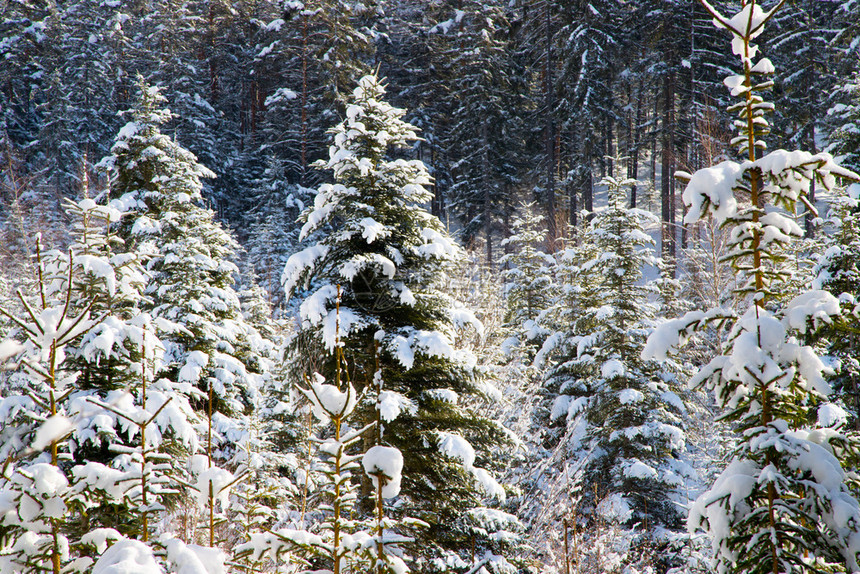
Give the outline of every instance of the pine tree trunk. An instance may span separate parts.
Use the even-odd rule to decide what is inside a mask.
[[[674,103],[675,95],[674,74],[670,72],[664,78],[663,103],[662,140],[662,159],[661,190],[662,206],[661,210],[662,230],[661,254],[668,264],[667,271],[670,276],[674,275],[675,239],[673,224],[675,218],[674,211],[674,198],[672,181],[673,165],[674,131]]]
[[[640,81],[638,87],[636,97],[636,106],[635,119],[630,123],[629,134],[631,148],[629,152],[628,171],[628,177],[632,179],[638,180],[638,168],[640,153],[641,127],[644,111],[644,83]],[[637,185],[635,184],[631,187],[630,205],[631,209],[637,207]]]
[[[302,74],[301,118],[301,170],[299,180],[300,185],[306,186],[308,162],[307,163],[308,118],[308,77],[307,73],[308,55],[308,16],[302,11],[302,25],[301,64]]]
[[[657,139],[658,137],[656,129],[652,129],[650,163],[650,181],[652,190],[656,192],[656,178],[657,156]],[[654,107],[652,119],[655,126],[660,113],[659,106],[660,98],[656,96],[656,86],[655,88]]]
[[[492,269],[493,263],[492,234],[492,215],[491,204],[492,200],[491,191],[490,170],[491,168],[489,156],[489,139],[487,131],[487,121],[482,121],[482,130],[483,162],[482,178],[483,182],[483,217],[484,229],[486,240],[486,255],[488,267]]]
[[[815,231],[814,223],[815,215],[808,207],[804,216],[805,232],[805,237],[810,238],[814,237]],[[815,141],[815,134],[816,134],[814,121],[810,121],[808,133],[809,140],[808,144],[809,148],[812,153],[818,153]],[[810,205],[815,205],[815,181],[813,178],[809,184],[809,189],[807,194],[807,198]]]
[[[593,183],[592,160],[592,145],[590,139],[586,141],[583,157],[585,171],[583,181],[583,209],[590,214],[585,217],[589,221],[591,212],[593,212]]]
[[[545,58],[544,81],[545,129],[546,179],[546,194],[545,198],[547,217],[547,251],[551,253],[555,251],[555,245],[558,235],[557,230],[555,184],[554,172],[556,163],[555,156],[555,128],[553,118],[555,104],[553,94],[554,89],[553,70],[551,2],[546,1],[544,8],[546,53]]]
[[[615,153],[613,137],[614,131],[614,121],[610,114],[606,119],[606,130],[605,137],[607,165],[607,175],[614,176],[614,163]]]

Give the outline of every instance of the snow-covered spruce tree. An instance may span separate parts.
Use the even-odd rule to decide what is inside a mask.
[[[537,207],[534,203],[525,203],[520,206],[521,214],[513,218],[513,234],[502,241],[502,246],[511,250],[498,261],[505,267],[503,273],[506,308],[504,328],[510,332],[510,336],[504,343],[503,354],[508,355],[517,347],[522,347],[527,361],[531,360],[537,348],[542,344],[548,333],[540,324],[540,316],[551,307],[555,296],[555,288],[553,276],[555,269],[555,259],[540,248],[545,241],[547,231],[542,225],[543,217],[536,213]]]
[[[503,441],[499,426],[477,414],[470,405],[483,389],[472,354],[453,345],[455,329],[475,320],[473,314],[456,306],[438,287],[446,271],[462,254],[440,223],[421,206],[432,197],[426,187],[431,180],[422,161],[389,158],[389,147],[405,147],[417,139],[415,128],[401,119],[405,112],[383,102],[384,88],[376,76],[363,77],[346,108],[346,119],[334,128],[329,160],[318,164],[333,171],[335,183],[322,185],[312,207],[303,214],[302,239],[318,231],[320,240],[289,259],[282,278],[289,297],[302,294],[300,330],[293,344],[294,356],[317,361],[311,366],[332,378],[335,342],[340,339],[354,366],[352,379],[360,388],[371,384],[375,371],[382,369],[387,390],[405,397],[417,407],[416,412],[405,412],[386,426],[386,441],[404,453],[403,509],[430,524],[419,547],[426,557],[439,556],[442,547],[461,551],[466,545],[452,525],[461,511],[479,503],[484,493],[475,487],[481,483],[489,494],[503,496],[504,492],[486,470],[475,465],[486,459],[476,456],[470,442],[480,446]],[[337,293],[341,292],[339,311],[336,307]]]
[[[535,357],[535,364],[545,370],[541,392],[546,395],[543,406],[535,413],[536,422],[543,427],[544,446],[551,448],[559,445],[561,437],[557,431],[551,430],[552,423],[562,417],[566,417],[567,411],[561,412],[553,406],[558,395],[585,397],[589,392],[581,381],[593,370],[590,362],[580,360],[578,354],[579,334],[591,332],[595,327],[593,314],[588,314],[585,310],[599,308],[600,283],[597,275],[588,273],[583,263],[594,260],[597,256],[596,246],[590,242],[582,241],[570,245],[555,255],[557,260],[555,279],[560,291],[559,296],[547,312],[546,321],[549,333]]]
[[[237,465],[236,474],[247,474],[246,478],[231,488],[228,540],[247,541],[251,534],[270,527],[294,522],[301,509],[301,492],[297,487],[301,464],[297,454],[302,448],[300,433],[303,420],[293,397],[298,392],[285,385],[280,361],[276,361],[269,369],[269,375],[260,389],[260,400],[243,430],[246,434],[232,460]],[[270,318],[271,309],[266,301],[267,294],[254,282],[239,291],[244,318],[256,326],[266,341],[279,345],[282,325]],[[255,561],[250,554],[236,559],[248,572],[264,568],[264,562]]]
[[[839,157],[843,165],[854,170],[860,169],[860,72],[857,72],[851,80],[844,85],[841,91],[847,92],[851,100],[849,104],[836,106],[831,112],[835,117],[831,120],[840,124],[833,133],[831,145],[827,149]]]
[[[4,359],[15,354],[18,368],[4,381],[0,409],[3,414],[2,450],[5,461],[0,481],[0,514],[4,539],[0,552],[0,569],[9,573],[40,571],[86,572],[93,565],[95,553],[103,551],[106,541],[124,537],[117,530],[98,526],[115,526],[139,535],[138,476],[121,464],[109,466],[86,457],[93,452],[85,444],[100,441],[120,449],[136,435],[130,424],[119,424],[111,409],[89,401],[98,397],[97,387],[80,388],[82,363],[100,353],[104,361],[128,358],[119,348],[127,351],[131,340],[145,345],[144,335],[102,307],[104,302],[99,300],[100,287],[116,295],[122,274],[116,273],[111,259],[97,252],[97,228],[85,224],[76,230],[87,229],[96,237],[77,237],[68,253],[38,253],[38,294],[29,300],[18,292],[24,312],[20,317],[3,310],[16,328],[12,338],[3,342]],[[125,391],[100,389],[116,403],[133,403]],[[91,199],[75,204],[85,214],[97,211]],[[81,286],[93,288],[83,296]]]
[[[32,462],[45,463],[41,450],[51,445],[51,460],[58,459],[57,491],[52,512],[65,509],[64,516],[56,516],[56,541],[66,548],[58,554],[61,566],[69,571],[87,571],[110,542],[123,541],[127,535],[148,543],[157,517],[170,503],[169,498],[178,492],[166,475],[174,465],[168,463],[164,451],[169,449],[173,455],[196,448],[197,433],[193,425],[194,415],[188,400],[169,381],[153,379],[160,358],[160,346],[147,315],[136,312],[143,276],[134,255],[112,253],[108,225],[117,221],[120,214],[87,198],[67,205],[72,222],[72,242],[67,252],[50,251],[38,257],[39,297],[29,303],[21,297],[26,312],[12,323],[18,326],[17,336],[30,338],[18,360],[22,367],[3,383],[3,449],[7,467],[6,500],[14,506],[3,509],[3,522],[11,533],[12,546],[3,549],[3,572],[26,571],[40,560],[38,549],[30,559],[22,556],[16,540],[39,547],[40,524],[27,509],[34,504],[51,508],[50,498],[43,491],[29,501],[26,497],[46,484],[44,471],[38,481],[29,469]],[[50,443],[38,437],[59,429]],[[36,335],[38,339],[41,359],[33,355]],[[20,539],[16,534],[15,525],[26,530]],[[152,549],[145,544],[148,555],[152,561]],[[51,567],[57,565],[52,551]]]
[[[297,251],[298,237],[300,226],[295,222],[308,202],[312,199],[314,191],[298,185],[290,184],[282,162],[273,156],[268,156],[266,162],[266,167],[262,175],[255,183],[249,217],[250,225],[247,256],[269,297],[273,307],[277,308],[284,300],[283,286],[280,281],[280,276],[289,255]]]
[[[238,544],[253,541],[253,535],[277,525],[286,523],[293,517],[299,495],[298,490],[290,479],[299,465],[294,453],[284,451],[270,440],[269,434],[265,432],[269,422],[256,417],[251,421],[250,438],[241,444],[243,456],[236,474],[247,474],[246,478],[238,483],[231,489],[230,498],[228,539]],[[234,557],[233,561],[241,572],[251,572],[266,571],[267,558],[248,552]]]
[[[837,193],[830,207],[831,212],[824,226],[833,232],[823,235],[823,254],[817,259],[814,288],[825,289],[840,299],[847,322],[838,322],[823,327],[815,336],[827,345],[826,353],[837,360],[837,373],[829,380],[848,408],[855,428],[860,429],[860,367],[858,334],[850,329],[850,325],[857,322],[860,296],[860,185],[854,184],[847,187],[847,193]],[[839,126],[833,134],[831,145],[826,149],[836,154],[842,165],[856,171],[860,171],[860,72],[841,89],[850,96],[851,104],[834,106],[830,112]]]
[[[321,504],[323,519],[315,528],[282,528],[263,533],[249,533],[250,540],[238,547],[237,552],[240,557],[257,561],[267,557],[275,562],[297,561],[315,569],[338,574],[351,570],[365,571],[371,567],[364,549],[373,540],[369,532],[361,528],[363,524],[355,518],[358,485],[354,479],[354,472],[359,469],[361,456],[350,452],[374,423],[354,429],[349,425],[359,401],[359,395],[351,382],[341,379],[343,372],[338,365],[334,384],[326,384],[322,376],[316,373],[307,380],[307,388],[299,387],[312,404],[315,417],[325,422],[331,435],[325,438],[321,436],[312,439],[318,446]],[[337,353],[340,361],[343,353],[338,348]]]
[[[776,9],[765,12],[755,0],[746,1],[738,14],[727,18],[703,0],[716,25],[732,33],[732,52],[742,60],[743,74],[728,77],[724,82],[740,101],[729,109],[738,114],[738,135],[732,140],[743,160],[725,162],[680,177],[688,181],[683,197],[690,223],[711,213],[730,235],[729,258],[739,275],[738,294],[745,297],[746,308],[696,311],[662,325],[649,339],[644,356],[662,359],[703,324],[722,323],[728,327],[722,349],[690,382],[709,385],[724,410],[723,419],[735,423],[739,439],[729,465],[691,508],[687,526],[708,530],[717,572],[770,573],[857,572],[860,547],[860,507],[852,494],[857,479],[842,468],[857,461],[857,443],[821,419],[814,425],[815,411],[830,392],[824,377],[825,367],[813,349],[797,340],[812,326],[830,322],[840,313],[839,302],[827,291],[806,291],[788,301],[779,300],[786,278],[784,259],[788,243],[804,235],[794,216],[797,202],[805,202],[811,182],[831,190],[837,177],[858,178],[853,173],[836,165],[829,154],[776,150],[766,154],[762,138],[769,130],[765,115],[775,107],[761,96],[773,83],[766,78],[775,71],[769,59],[758,57],[758,47],[752,44]]]
[[[171,380],[195,385],[205,396],[213,388],[215,413],[240,414],[247,409],[253,400],[263,364],[256,356],[257,346],[264,344],[255,328],[244,320],[238,295],[233,287],[237,269],[234,262],[237,245],[230,235],[215,221],[213,212],[202,206],[202,178],[211,177],[211,172],[197,162],[193,155],[160,132],[159,125],[171,119],[170,111],[159,107],[164,101],[157,88],[146,85],[140,80],[141,98],[132,113],[132,119],[120,132],[106,164],[114,170],[116,205],[131,213],[119,232],[130,250],[142,252],[147,258],[147,269],[151,276],[146,286],[147,308],[155,318],[174,322],[179,326],[163,336]]]
[[[627,191],[636,181],[605,178],[602,183],[608,187],[608,208],[595,212],[580,240],[589,246],[590,256],[578,262],[577,283],[571,292],[579,318],[556,337],[555,359],[560,367],[549,371],[549,384],[559,386],[550,418],[566,420],[567,432],[560,447],[566,452],[562,465],[568,465],[575,528],[580,529],[592,550],[582,551],[581,564],[594,560],[597,549],[630,568],[644,568],[654,559],[662,568],[677,565],[677,556],[667,550],[672,532],[680,530],[683,485],[694,474],[679,456],[685,449],[683,421],[687,408],[675,389],[678,381],[670,367],[640,357],[657,312],[654,300],[661,294],[657,284],[642,281],[647,267],[658,269],[662,266],[652,250],[653,240],[643,229],[657,220],[648,212],[628,207]],[[609,546],[603,538],[602,524],[618,530],[618,539]],[[554,344],[552,335],[542,352],[550,352]],[[655,549],[662,549],[655,559],[648,555]]]
[[[194,491],[204,513],[209,546],[216,540],[214,507],[220,499],[222,511],[227,507],[229,488],[235,480],[227,470],[214,468],[217,462],[228,462],[238,451],[237,442],[245,436],[242,418],[252,409],[267,366],[265,356],[269,347],[254,326],[244,320],[239,298],[232,284],[239,271],[233,262],[238,247],[232,237],[215,221],[213,211],[202,206],[202,178],[211,177],[211,172],[197,162],[195,156],[161,133],[159,126],[171,118],[170,111],[160,107],[164,101],[158,90],[139,79],[140,99],[131,113],[131,121],[120,130],[110,156],[103,163],[112,170],[117,207],[129,213],[128,222],[118,227],[128,249],[144,253],[149,278],[145,290],[146,298],[144,309],[150,312],[160,329],[158,335],[165,347],[165,367],[160,375],[184,388],[205,422],[197,429],[206,452],[189,458],[190,482],[185,486]]]
[[[81,337],[69,342],[66,351],[66,368],[79,372],[74,390],[69,396],[69,414],[76,425],[70,436],[70,460],[77,487],[87,484],[100,496],[89,503],[84,528],[112,528],[145,541],[149,535],[147,517],[149,511],[166,507],[169,496],[177,493],[164,474],[170,467],[156,452],[170,444],[173,455],[196,448],[197,436],[193,424],[195,417],[188,400],[167,381],[155,381],[154,371],[161,362],[161,345],[149,316],[139,310],[145,276],[136,254],[118,252],[122,244],[109,228],[122,218],[117,210],[86,197],[78,202],[67,201],[67,212],[73,222],[68,253],[52,251],[45,254],[45,280],[50,293],[69,293],[67,305],[71,313],[79,314],[86,310],[97,319]],[[145,425],[139,424],[158,414]],[[143,479],[143,488],[135,486]]]
[[[578,357],[578,335],[594,330],[593,315],[584,311],[598,307],[599,284],[595,275],[585,273],[582,264],[595,258],[597,249],[591,242],[570,243],[556,254],[555,282],[559,290],[558,296],[547,312],[543,323],[549,333],[535,357],[534,364],[542,374],[530,394],[537,395],[528,411],[527,431],[523,434],[530,443],[529,459],[534,461],[518,473],[524,493],[519,497],[518,514],[529,524],[529,539],[545,564],[556,563],[562,572],[563,546],[559,541],[563,521],[568,519],[574,502],[569,496],[567,464],[571,454],[567,446],[570,439],[581,434],[582,429],[568,424],[568,412],[578,414],[578,408],[570,408],[571,404],[581,405],[592,392],[585,381],[594,371],[592,362]],[[584,232],[581,228],[576,230],[578,236]]]
[[[812,287],[826,290],[839,299],[842,310],[843,320],[822,325],[814,334],[815,340],[825,345],[825,352],[835,362],[836,372],[827,378],[848,409],[854,427],[860,430],[860,336],[854,327],[860,320],[860,185],[855,184],[848,187],[848,193],[836,195],[831,205],[831,216],[827,219],[832,232],[824,237],[824,250],[816,264],[816,277]]]
[[[73,390],[77,374],[65,368],[65,346],[92,326],[88,308],[72,315],[66,304],[72,293],[51,293],[43,280],[38,282],[39,293],[29,301],[18,290],[18,297],[25,311],[20,318],[3,309],[3,314],[16,326],[12,338],[3,341],[0,346],[3,363],[15,356],[19,368],[4,382],[2,401],[2,454],[4,461],[0,475],[0,528],[2,539],[0,546],[0,566],[4,572],[48,571],[57,574],[73,559],[67,527],[78,516],[73,504],[69,477],[60,466],[61,457],[67,456],[66,439],[72,427],[68,417],[68,394]],[[43,277],[44,267],[40,252],[37,264],[39,275]]]

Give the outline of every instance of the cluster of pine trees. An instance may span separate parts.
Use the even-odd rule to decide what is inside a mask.
[[[313,198],[312,190],[327,176],[310,165],[327,156],[327,131],[343,113],[343,104],[358,78],[375,69],[388,80],[391,102],[409,110],[407,120],[422,130],[414,151],[433,175],[431,212],[455,227],[464,244],[484,250],[488,261],[497,262],[522,200],[538,202],[554,252],[582,209],[593,210],[596,184],[605,176],[636,178],[635,205],[658,208],[666,236],[663,255],[683,258],[685,248],[694,241],[682,223],[684,206],[672,174],[677,168],[693,172],[723,155],[732,126],[721,81],[732,65],[710,16],[697,0],[642,0],[608,3],[566,0],[245,0],[90,2],[7,1],[0,27],[0,129],[4,167],[14,171],[14,182],[3,182],[4,202],[39,211],[46,224],[56,221],[60,198],[77,194],[84,156],[88,169],[109,151],[111,139],[124,122],[115,114],[133,106],[137,73],[163,88],[177,116],[165,128],[219,176],[206,184],[205,195],[220,219],[236,230],[264,286],[281,304],[280,269],[296,247],[295,218]],[[817,150],[852,120],[844,117],[854,98],[845,80],[858,72],[857,0],[793,0],[784,5],[765,33],[774,50],[779,111],[771,121],[772,145]],[[25,250],[16,225],[9,225],[7,250]]]
[[[856,572],[860,550],[860,367],[857,340],[860,321],[859,122],[852,2],[744,2],[726,9],[705,2],[348,2],[9,3],[3,25],[3,268],[0,281],[0,571],[165,574],[264,572],[522,574],[526,573]],[[709,86],[721,82],[730,90],[725,102]]]

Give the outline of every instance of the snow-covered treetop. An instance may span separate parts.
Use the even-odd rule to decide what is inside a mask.
[[[406,110],[393,107],[381,100],[385,92],[383,84],[374,76],[365,76],[360,80],[346,111],[346,119],[330,130],[335,139],[329,150],[329,159],[316,162],[316,167],[332,170],[337,184],[321,186],[313,208],[305,217],[306,221],[301,231],[300,239],[304,240],[313,232],[332,219],[333,212],[356,195],[356,188],[372,182],[379,188],[376,198],[362,198],[369,204],[355,205],[370,217],[360,218],[357,230],[371,244],[378,238],[385,239],[389,235],[373,217],[376,206],[382,206],[388,200],[402,205],[403,202],[426,203],[432,196],[425,186],[432,182],[422,161],[400,159],[385,161],[389,147],[405,147],[418,139],[416,127],[402,120]]]
[[[416,128],[402,119],[406,112],[400,108],[393,107],[382,99],[385,93],[385,87],[375,75],[368,75],[361,78],[352,95],[352,102],[346,107],[346,119],[330,131],[334,136],[334,141],[329,150],[329,161],[322,160],[316,165],[325,169],[333,169],[336,180],[353,176],[366,177],[372,168],[371,162],[379,162],[385,155],[390,147],[404,147],[419,139]],[[424,190],[426,197],[412,197],[419,202],[430,200],[429,194]],[[406,193],[416,192],[421,195],[421,190],[410,190]]]
[[[416,128],[402,119],[405,111],[383,102],[384,86],[376,76],[364,76],[354,91],[343,121],[330,131],[334,136],[327,161],[316,162],[317,167],[333,170],[335,183],[321,185],[312,206],[302,214],[301,240],[319,232],[320,241],[289,257],[281,279],[288,298],[300,289],[309,287],[312,279],[319,282],[315,290],[300,304],[301,319],[310,327],[322,327],[321,336],[327,348],[333,349],[337,339],[379,323],[377,312],[398,307],[416,308],[423,298],[424,304],[439,305],[447,296],[434,289],[440,265],[451,264],[461,256],[461,250],[447,234],[438,219],[421,206],[432,198],[427,188],[432,180],[423,161],[389,158],[389,147],[403,147],[418,139]],[[407,330],[392,338],[379,339],[409,368],[416,348],[438,356],[454,357],[449,335],[438,331]],[[341,309],[336,312],[337,285],[342,285]]]
[[[160,190],[182,191],[174,195],[177,202],[201,201],[202,179],[216,177],[213,172],[198,162],[195,155],[172,140],[160,131],[160,126],[173,118],[170,110],[164,107],[166,100],[158,87],[149,85],[139,75],[138,79],[139,99],[134,108],[124,113],[132,118],[119,132],[109,155],[100,162],[99,166],[109,170],[114,183],[113,188],[119,197],[115,206],[122,211],[145,211],[161,198]],[[145,231],[146,223],[137,221],[135,227],[137,232]]]
[[[701,0],[714,17],[713,21],[716,27],[728,29],[733,34],[732,43],[732,50],[734,54],[745,58],[754,58],[758,50],[757,46],[750,44],[745,45],[744,38],[753,39],[757,37],[763,32],[765,23],[770,19],[777,7],[767,12],[754,2],[746,2],[739,12],[730,18],[726,18],[705,0]]]
[[[769,78],[775,71],[773,64],[766,57],[754,62],[759,49],[749,41],[759,36],[778,6],[766,12],[754,1],[745,2],[741,10],[731,18],[725,16],[705,0],[701,2],[711,14],[717,27],[729,30],[732,35],[732,52],[741,58],[744,73],[727,77],[724,83],[740,101],[727,109],[739,116],[734,122],[738,134],[731,141],[745,161],[730,160],[699,170],[694,175],[679,170],[675,176],[687,183],[682,198],[689,211],[684,223],[692,223],[707,215],[713,215],[721,226],[738,226],[731,236],[728,257],[741,275],[739,293],[759,292],[761,296],[770,297],[775,294],[771,286],[787,277],[779,256],[772,256],[762,265],[761,253],[776,254],[782,252],[792,237],[801,237],[803,232],[795,220],[795,208],[800,202],[812,213],[818,213],[807,197],[811,183],[832,190],[838,179],[859,180],[860,175],[837,165],[829,153],[777,150],[765,154],[768,146],[763,139],[770,131],[766,114],[774,111],[774,104],[764,100],[761,94],[774,86]],[[750,197],[749,203],[739,203],[737,197]],[[764,209],[768,203],[774,207]]]

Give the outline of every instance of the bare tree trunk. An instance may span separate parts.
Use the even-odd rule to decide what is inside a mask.
[[[615,158],[614,133],[614,120],[611,115],[607,117],[606,126],[606,146],[607,166],[608,176],[615,176],[615,163],[614,158]]]
[[[652,190],[656,190],[656,174],[657,152],[657,132],[655,127],[652,127],[650,167],[651,169],[650,181]],[[659,109],[659,103],[660,101],[659,97],[654,97],[654,107],[652,119],[652,126],[657,126],[656,125],[657,118],[660,114]]]
[[[544,76],[545,104],[545,149],[547,165],[546,170],[546,193],[547,229],[547,250],[551,253],[555,251],[555,244],[558,236],[556,214],[555,179],[555,128],[553,118],[555,104],[553,95],[554,87],[553,75],[552,32],[551,3],[547,0],[544,7],[546,52]]]
[[[674,119],[674,102],[675,94],[674,75],[670,72],[664,77],[663,104],[662,148],[661,199],[662,240],[661,249],[662,256],[667,263],[667,272],[674,276],[675,242],[675,231],[674,226],[675,214],[673,180]]]
[[[483,121],[481,130],[482,132],[482,140],[483,174],[482,178],[483,188],[483,224],[486,240],[486,256],[488,267],[492,269],[493,263],[492,234],[492,218],[491,203],[492,199],[491,192],[489,146],[489,139],[487,131],[487,122]]]
[[[810,238],[814,237],[815,231],[814,222],[815,214],[807,208],[804,219],[805,229],[805,237]],[[813,154],[818,153],[815,141],[815,126],[814,121],[810,121],[808,133],[809,133],[809,149]],[[809,204],[814,206],[815,202],[815,179],[811,178],[809,185],[809,188],[807,197]]]
[[[218,74],[216,54],[216,39],[215,20],[214,5],[210,2],[208,11],[209,33],[209,43],[210,51],[209,60],[210,86],[210,92],[211,102],[214,107],[217,100],[219,88],[218,83]]]
[[[635,118],[631,118],[629,130],[630,149],[628,163],[628,178],[638,180],[638,168],[640,153],[641,127],[644,111],[644,86],[640,80],[636,94],[636,107]],[[634,209],[637,205],[637,185],[635,184],[631,187],[630,207]]]
[[[308,15],[302,12],[302,22],[301,66],[302,72],[301,120],[301,169],[299,182],[302,186],[306,186],[308,162],[307,160],[308,134],[308,77],[307,73],[308,55]]]
[[[592,157],[592,144],[590,139],[586,141],[584,155],[583,159],[584,163],[583,194],[583,209],[590,213],[586,217],[587,221],[591,219],[591,212],[593,212],[593,184]]]

